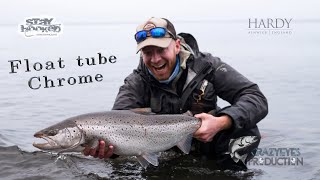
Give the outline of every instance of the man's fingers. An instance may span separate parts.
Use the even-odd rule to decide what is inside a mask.
[[[83,153],[86,157],[87,156],[90,154],[90,148],[86,147],[83,151]]]
[[[98,155],[101,160],[104,156],[105,152],[105,142],[103,141],[99,141],[99,154]]]
[[[107,159],[113,155],[113,146],[111,145],[109,145],[109,147],[106,152],[106,145],[105,141],[101,140],[99,140],[99,143],[97,147],[95,148],[85,147],[84,151],[83,149],[83,154],[86,156],[90,155],[96,158],[99,157],[101,159],[105,158],[106,159]]]
[[[204,137],[204,134],[201,133],[201,134],[194,135],[194,138],[199,139],[197,140],[203,141]]]
[[[105,149],[105,141],[101,140],[99,142],[99,151],[104,151]]]
[[[203,133],[203,131],[201,130],[196,131],[193,135],[193,137],[199,140],[200,141],[204,142],[208,142],[212,141],[212,137],[208,134],[207,133]]]
[[[95,156],[97,153],[97,152],[96,148],[94,148],[90,150],[90,154],[91,156]]]
[[[200,137],[195,137],[196,139],[202,142],[208,142],[212,141],[208,138],[199,136]]]
[[[112,156],[113,152],[113,148],[115,148],[111,145],[110,144],[107,152],[105,152],[104,157],[106,159],[107,159]]]
[[[197,138],[201,136],[202,133],[198,131],[196,131],[193,135],[193,137]]]
[[[200,114],[196,114],[193,116],[199,119],[202,119],[206,117],[208,115],[205,113],[201,113]]]

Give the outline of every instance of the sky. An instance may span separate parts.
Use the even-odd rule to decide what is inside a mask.
[[[152,16],[159,17],[165,17],[174,21],[216,20],[235,20],[253,18],[270,18],[285,17],[297,19],[320,19],[320,14],[318,9],[320,8],[320,1],[314,0],[295,1],[289,0],[225,0],[221,1],[213,0],[201,0],[188,2],[184,1],[163,0],[153,3],[149,0],[140,0],[130,1],[116,0],[112,1],[102,0],[92,0],[88,1],[72,0],[56,0],[52,1],[36,0],[21,1],[17,0],[2,0],[0,4],[1,9],[0,14],[0,24],[10,24],[14,25],[23,21],[27,17],[37,16],[41,15],[46,16],[52,16],[65,22],[125,22],[139,22]]]

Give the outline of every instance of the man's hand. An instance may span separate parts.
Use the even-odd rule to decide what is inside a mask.
[[[83,151],[83,154],[86,156],[90,155],[96,158],[99,157],[101,159],[107,159],[111,157],[113,153],[113,146],[111,145],[109,145],[107,151],[105,151],[105,141],[101,140],[99,140],[99,145],[95,148],[86,147]]]
[[[224,115],[220,117],[216,117],[210,114],[204,113],[200,113],[202,114],[196,114],[195,117],[201,119],[202,123],[200,128],[194,133],[194,137],[199,140],[204,142],[208,142],[212,141],[213,138],[219,131],[230,128],[232,124],[232,120],[231,119],[228,115]]]

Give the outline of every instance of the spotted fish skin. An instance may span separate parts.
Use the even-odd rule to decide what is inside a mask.
[[[137,156],[140,163],[145,167],[150,163],[154,165],[158,165],[158,161],[156,157],[155,153],[167,150],[176,145],[184,152],[187,153],[190,151],[192,136],[195,131],[200,127],[201,123],[198,119],[192,116],[184,114],[170,115],[159,115],[139,113],[128,110],[115,110],[111,111],[92,113],[76,116],[65,120],[38,132],[33,136],[42,138],[48,141],[48,143],[42,144],[32,144],[37,148],[45,150],[63,152],[67,151],[72,152],[82,151],[86,145],[95,148],[99,139],[106,141],[106,144],[112,144],[114,147],[114,153],[118,155],[133,156]]]

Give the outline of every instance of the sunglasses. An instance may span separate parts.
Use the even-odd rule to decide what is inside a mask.
[[[171,38],[175,39],[175,36],[168,30],[164,28],[160,27],[156,27],[149,30],[145,30],[139,31],[134,35],[136,36],[134,36],[137,43],[139,43],[143,41],[148,37],[159,38],[161,38],[165,37],[166,33],[168,32],[168,33]]]

